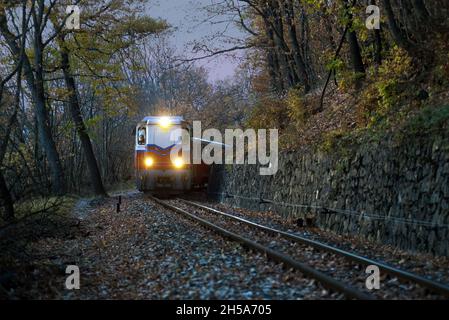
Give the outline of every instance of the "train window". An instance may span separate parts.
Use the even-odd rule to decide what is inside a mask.
[[[162,148],[166,148],[178,143],[182,142],[182,137],[181,133],[180,126],[173,126],[168,129],[161,128],[158,126],[149,126],[148,139],[148,143],[156,145]]]
[[[182,129],[179,127],[178,127],[171,131],[170,141],[174,143],[181,143],[182,141]]]
[[[142,127],[143,128],[139,128],[138,133],[138,144],[141,145],[145,145],[146,141],[146,128]]]

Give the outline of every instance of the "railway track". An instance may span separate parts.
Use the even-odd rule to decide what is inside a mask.
[[[315,279],[320,282],[323,286],[335,291],[343,293],[346,297],[352,299],[371,300],[376,299],[371,294],[364,292],[353,287],[320,271],[315,268],[293,258],[292,257],[277,250],[272,249],[253,240],[231,231],[194,214],[184,209],[169,203],[169,202],[154,197],[150,197],[153,201],[166,208],[182,215],[198,223],[207,228],[212,230],[229,239],[235,241],[252,250],[258,251],[267,255],[267,257],[277,262],[282,263],[286,266],[299,271],[310,277]]]
[[[270,233],[278,235],[299,243],[324,251],[347,258],[348,260],[368,266],[369,265],[376,265],[382,271],[390,275],[397,277],[402,280],[417,284],[432,291],[433,292],[449,298],[449,286],[432,280],[417,274],[397,268],[379,261],[374,260],[364,256],[348,251],[314,240],[310,239],[288,232],[265,226],[243,218],[227,213],[218,210],[198,203],[182,199],[181,200],[182,202],[213,214],[225,217]]]
[[[436,294],[435,298],[442,297],[449,297],[449,286],[407,271],[399,269],[381,262],[313,240],[291,233],[269,227],[198,203],[180,199],[173,201],[165,201],[152,197],[154,201],[168,209],[183,215],[220,234],[225,237],[238,242],[250,249],[265,253],[269,258],[301,272],[319,281],[324,286],[332,290],[339,292],[352,299],[373,299],[385,297],[366,290],[365,283],[367,275],[356,267],[362,265],[377,265],[381,272],[406,281],[409,285],[388,284],[386,289],[392,292],[392,298],[407,298],[411,296],[419,298],[416,287],[428,289]],[[328,269],[322,265],[322,259],[329,259]],[[275,237],[274,243],[266,243],[270,237]],[[241,236],[243,230],[245,235]]]

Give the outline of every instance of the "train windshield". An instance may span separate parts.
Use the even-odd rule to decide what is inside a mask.
[[[167,129],[156,125],[148,127],[148,144],[152,144],[158,146],[162,148],[167,148],[171,146],[182,142],[182,133],[181,126],[174,125]]]

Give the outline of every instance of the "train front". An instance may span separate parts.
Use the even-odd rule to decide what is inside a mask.
[[[169,193],[175,193],[190,190],[192,186],[192,173],[191,166],[184,161],[180,150],[176,156],[171,157],[171,153],[174,148],[180,149],[182,141],[181,129],[189,129],[182,117],[147,117],[137,125],[136,131],[136,146],[135,155],[136,177],[136,183],[138,191],[149,192],[163,191]]]

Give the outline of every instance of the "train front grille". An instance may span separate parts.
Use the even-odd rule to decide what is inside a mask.
[[[171,184],[173,180],[172,177],[168,177],[164,176],[166,177],[159,177],[157,178],[157,182],[158,184],[162,184],[166,185],[167,184]]]

